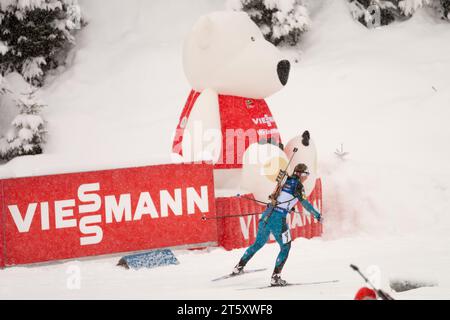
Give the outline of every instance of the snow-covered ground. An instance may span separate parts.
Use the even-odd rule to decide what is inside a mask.
[[[283,272],[286,279],[292,282],[313,282],[339,279],[338,283],[318,285],[311,285],[255,290],[249,289],[267,285],[270,278],[272,265],[278,252],[278,245],[267,245],[249,264],[249,268],[269,267],[267,271],[246,275],[236,278],[215,282],[210,280],[228,273],[244,251],[240,250],[229,252],[220,249],[212,249],[209,253],[180,251],[174,252],[181,264],[156,269],[126,270],[115,266],[120,257],[115,257],[85,261],[68,262],[54,265],[34,267],[19,267],[3,270],[0,280],[0,297],[4,298],[45,299],[49,298],[68,299],[260,299],[352,299],[357,290],[362,284],[360,277],[350,269],[349,263],[358,264],[363,271],[374,264],[379,267],[381,284],[388,288],[389,279],[404,279],[433,284],[437,282],[439,286],[422,288],[392,295],[398,299],[435,299],[448,298],[449,294],[450,281],[444,276],[448,271],[450,260],[448,253],[448,245],[436,245],[433,239],[418,241],[414,236],[406,237],[395,236],[378,239],[371,237],[350,237],[332,241],[298,239],[293,244],[289,259]],[[74,280],[78,276],[81,281]],[[375,275],[373,269],[370,274]]]
[[[0,298],[70,298],[217,299],[221,298],[282,299],[351,299],[363,281],[348,267],[351,262],[363,269],[378,265],[382,288],[389,289],[389,280],[400,279],[437,284],[433,286],[394,294],[397,299],[449,299],[450,295],[450,153],[448,145],[450,128],[447,124],[450,113],[450,25],[431,16],[427,10],[420,10],[411,20],[370,31],[352,20],[344,0],[314,0],[311,12],[313,27],[303,38],[301,60],[294,66],[288,86],[268,101],[284,137],[291,137],[306,129],[310,130],[317,146],[324,185],[325,237],[311,240],[299,239],[294,242],[284,273],[286,279],[293,282],[310,282],[339,279],[340,283],[261,290],[237,290],[267,284],[278,249],[276,244],[268,245],[254,258],[249,267],[269,267],[268,271],[216,283],[209,280],[230,271],[244,250],[228,252],[218,248],[205,252],[176,251],[180,265],[149,270],[127,271],[115,266],[118,256],[43,266],[10,268],[0,271]],[[78,35],[78,48],[71,58],[71,67],[44,86],[43,99],[49,104],[45,116],[49,123],[50,139],[44,155],[18,158],[0,167],[0,177],[9,177],[122,167],[168,161],[172,133],[190,88],[183,74],[181,63],[181,43],[189,28],[201,14],[226,7],[223,0],[167,1],[130,0],[125,7],[122,0],[108,1],[108,7],[100,0],[85,0],[80,2],[91,24]],[[72,270],[79,270],[81,277],[80,289],[70,290],[67,285]],[[349,154],[343,162],[334,152],[343,143]]]

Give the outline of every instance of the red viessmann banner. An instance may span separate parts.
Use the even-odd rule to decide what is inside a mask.
[[[167,247],[190,244],[217,243],[217,226],[215,220],[202,221],[202,216],[215,216],[215,205],[212,164],[176,164],[112,170],[12,179],[0,180],[0,266],[8,266],[88,256]]]
[[[3,182],[4,181],[0,180],[0,268],[1,268],[5,266],[4,255],[5,257],[5,241],[4,237],[5,233],[4,212],[3,197]]]

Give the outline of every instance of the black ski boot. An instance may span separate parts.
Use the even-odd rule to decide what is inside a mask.
[[[234,268],[231,274],[232,275],[238,275],[244,272],[244,265],[238,264],[234,267]]]
[[[273,274],[271,280],[270,285],[273,286],[285,286],[287,285],[287,281],[283,280],[279,274]]]

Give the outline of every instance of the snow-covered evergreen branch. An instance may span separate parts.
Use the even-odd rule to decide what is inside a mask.
[[[74,32],[80,28],[82,24],[81,11],[77,0],[0,0],[0,73],[5,74],[14,71],[21,73],[31,84],[39,86],[43,84],[43,80],[46,73],[64,63],[65,52],[75,41]]]
[[[299,43],[302,34],[310,28],[311,22],[308,10],[303,0],[229,0],[228,5],[231,9],[239,11],[245,11],[260,28],[266,39],[276,45],[283,44],[287,44],[293,46]]]
[[[43,150],[43,145],[45,142],[45,137],[46,133],[45,128],[45,122],[41,115],[41,111],[44,106],[41,102],[37,101],[35,97],[35,91],[27,94],[21,94],[17,102],[17,106],[19,110],[17,115],[12,122],[10,128],[3,137],[0,137],[0,160],[9,160],[18,156],[40,154]]]

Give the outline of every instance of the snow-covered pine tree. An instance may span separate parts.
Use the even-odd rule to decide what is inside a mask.
[[[299,43],[302,34],[309,29],[311,22],[308,10],[303,0],[228,0],[228,6],[232,9],[238,11],[246,11],[250,17],[260,28],[266,39],[276,45],[285,44],[293,46]]]
[[[28,94],[24,94],[18,99],[17,104],[19,112],[12,122],[12,126],[5,136],[0,138],[0,160],[9,160],[18,156],[41,154],[43,145],[45,142],[45,122],[40,114],[41,110],[44,106],[43,104],[36,101],[34,96],[34,92]]]
[[[440,0],[441,5],[442,9],[442,15],[444,19],[450,20],[450,0]]]
[[[3,97],[6,93],[7,89],[7,86],[5,80],[1,74],[0,75],[0,106],[1,106],[3,102],[2,101]],[[4,138],[0,132],[0,162],[2,161],[4,152],[6,151],[6,142]],[[0,116],[2,116],[1,114],[0,112]],[[2,129],[1,126],[0,129]]]
[[[442,19],[446,20],[450,20],[450,0],[430,0],[430,7],[432,7],[438,14]]]
[[[432,8],[437,11],[440,16],[444,19],[450,19],[449,15],[450,7],[450,0],[392,0],[397,6],[400,14],[406,17],[410,17],[420,8],[427,6]]]
[[[64,52],[75,42],[74,33],[82,25],[81,12],[77,0],[0,0],[0,72],[4,74],[13,71],[21,73],[26,80],[34,85],[40,86],[43,82],[43,78],[46,72],[64,63]]]
[[[439,3],[440,0],[434,1],[436,0],[396,0],[396,3],[401,14],[407,17],[411,17],[419,8],[430,5],[434,5],[438,3]]]
[[[7,87],[6,82],[2,75],[0,73],[0,103],[1,101],[1,96],[6,93]]]
[[[369,28],[387,25],[396,20],[396,13],[395,11],[397,8],[392,1],[378,0],[349,0],[350,4],[349,5],[351,13],[354,19],[357,20],[364,25]]]
[[[351,12],[354,18],[366,26],[373,26],[375,10],[380,17],[379,25],[386,25],[396,20],[403,20],[409,18],[420,8],[428,6],[434,9],[445,19],[450,19],[449,13],[450,11],[450,0],[349,0]]]

